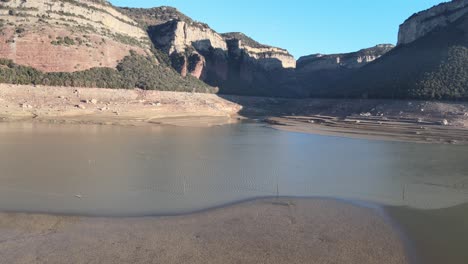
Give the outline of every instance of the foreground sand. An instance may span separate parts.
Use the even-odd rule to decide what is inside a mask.
[[[370,209],[359,207],[330,200],[286,199],[264,199],[190,215],[169,217],[123,218],[94,218],[0,213],[0,249],[1,263],[101,263],[291,263],[304,263],[365,264],[408,263],[403,244],[390,225]]]

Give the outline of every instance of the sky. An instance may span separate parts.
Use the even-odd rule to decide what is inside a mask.
[[[218,33],[233,32],[241,32],[264,44],[285,48],[297,58],[301,56],[318,53],[324,54],[350,52],[384,43],[397,44],[398,26],[411,15],[446,1],[438,0],[238,0],[232,1],[212,0],[109,0],[115,6],[140,7],[173,6],[195,20],[206,23]]]

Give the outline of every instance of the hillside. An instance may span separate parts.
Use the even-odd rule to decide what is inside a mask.
[[[347,97],[396,98],[452,99],[468,99],[468,13],[445,26],[438,27],[421,37],[407,44],[401,44],[378,60],[366,66],[342,81],[334,84],[333,88],[319,95],[331,97],[343,96]]]
[[[360,50],[356,52],[337,54],[331,54],[327,55],[321,54],[317,54],[301,57],[297,62],[296,76],[298,81],[298,85],[303,89],[308,96],[314,96],[328,93],[330,86],[334,85],[336,82],[352,75],[360,68],[376,60],[394,48],[394,45],[388,44],[383,44],[369,48]]]
[[[154,48],[145,30],[134,20],[119,12],[106,1],[86,0],[79,1],[73,0],[37,0],[33,1],[11,0],[0,2],[0,42],[6,45],[0,45],[0,82],[19,84],[33,84],[121,88],[134,88],[183,91],[216,92],[217,90],[193,78],[183,78],[170,68]]]
[[[468,99],[467,62],[468,0],[454,0],[415,14],[409,18],[400,26],[398,46],[384,44],[350,53],[325,55],[317,54],[301,57],[298,61],[285,49],[263,44],[240,32],[218,33],[206,24],[196,21],[172,7],[138,8],[115,7],[103,0],[37,0],[33,1],[15,0],[1,0],[0,5],[0,44],[0,76],[0,82],[19,84],[33,84],[114,88],[134,88],[181,91],[191,91],[256,96],[296,97],[414,98],[437,99]]]
[[[221,93],[249,95],[286,96],[297,96],[297,87],[289,84],[289,78],[295,79],[293,74],[296,62],[292,55],[283,49],[261,44],[241,33],[231,33],[221,34],[212,29],[206,24],[195,21],[174,8],[168,7],[159,7],[150,9],[130,8],[119,8],[122,12],[138,22],[148,33],[155,47],[167,55],[173,68],[183,76],[192,76],[205,82],[210,85],[219,87]]]

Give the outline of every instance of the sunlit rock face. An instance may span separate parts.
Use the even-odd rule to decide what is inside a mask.
[[[150,37],[155,46],[169,56],[173,67],[184,76],[189,74],[206,82],[211,85],[220,87],[221,92],[257,95],[274,95],[287,94],[284,78],[292,78],[290,72],[295,70],[296,62],[294,58],[287,50],[261,44],[241,33],[231,33],[219,34],[207,25],[193,20],[187,17],[173,8],[167,7],[161,7],[148,10],[138,9],[126,9],[124,13],[132,14],[131,17],[146,23]]]
[[[18,64],[29,66],[47,72],[69,72],[85,70],[95,67],[115,67],[121,59],[128,55],[132,49],[140,54],[150,54],[150,42],[145,31],[138,26],[135,21],[117,11],[107,1],[89,0],[82,0],[78,1],[72,0],[63,1],[43,0],[25,1],[21,0],[1,1],[0,13],[1,25],[0,44],[0,57],[12,60]]]
[[[468,0],[453,0],[453,1],[435,6],[427,10],[415,14],[409,18],[400,26],[398,40],[398,45],[408,44],[424,36],[433,30],[439,27],[444,27],[455,21],[468,13]]]

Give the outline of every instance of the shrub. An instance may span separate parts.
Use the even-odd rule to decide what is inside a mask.
[[[39,84],[55,86],[90,87],[121,89],[128,89],[139,88],[147,90],[182,91],[213,93],[217,92],[216,88],[207,85],[201,81],[191,76],[184,78],[172,69],[166,66],[158,64],[154,58],[146,57],[132,52],[130,56],[125,57],[118,65],[116,69],[106,68],[94,68],[84,71],[74,72],[44,73],[33,68],[25,66],[18,65],[7,59],[0,59],[0,83],[23,84]]]

